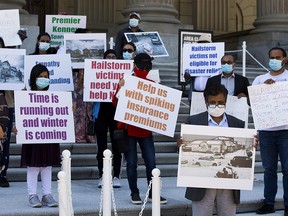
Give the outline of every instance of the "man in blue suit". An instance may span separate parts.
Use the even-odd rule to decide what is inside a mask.
[[[240,200],[240,191],[238,190],[217,189],[195,188],[187,188],[185,196],[188,199],[192,201],[192,210],[193,216],[212,216],[213,214],[214,203],[218,204],[217,205],[217,215],[226,216],[232,216],[236,214],[236,204],[239,204]],[[195,125],[203,125],[221,127],[229,127],[244,128],[245,123],[242,121],[232,116],[225,113],[225,109],[228,92],[226,88],[219,83],[212,83],[206,86],[204,93],[205,102],[207,107],[207,111],[202,113],[191,116],[188,117],[185,123]],[[181,136],[177,139],[178,146],[184,142]]]

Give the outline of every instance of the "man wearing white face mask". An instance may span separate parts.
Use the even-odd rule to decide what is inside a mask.
[[[139,28],[139,23],[141,22],[141,18],[140,14],[136,12],[133,12],[129,14],[129,26],[121,30],[117,33],[115,44],[115,50],[117,54],[117,58],[122,58],[122,49],[125,43],[127,43],[124,33],[131,32],[142,32],[144,31]]]
[[[185,196],[188,199],[192,201],[192,215],[203,216],[213,216],[214,203],[217,207],[217,215],[226,216],[231,216],[236,215],[236,204],[239,204],[240,200],[240,191],[238,190],[217,189],[195,188],[187,188]],[[210,85],[206,85],[204,92],[204,95],[207,111],[202,113],[187,117],[185,124],[200,125],[212,126],[217,127],[229,127],[244,128],[244,122],[232,116],[225,113],[226,102],[228,93],[227,89],[219,83],[214,83]],[[185,141],[180,136],[177,140],[178,146],[181,146]]]
[[[206,86],[211,84],[214,83],[220,83],[225,86],[225,87],[228,91],[228,95],[236,96],[239,98],[244,97],[248,97],[248,90],[249,82],[247,78],[241,75],[234,73],[235,63],[235,58],[231,55],[224,55],[221,59],[221,65],[222,73],[218,75],[209,78],[206,84]]]
[[[283,190],[284,194],[283,196],[285,209],[283,215],[288,216],[288,161],[287,157],[288,153],[288,125],[286,125],[270,128],[259,130],[259,137],[260,151],[262,162],[264,169],[264,198],[262,201],[263,206],[256,210],[256,214],[267,214],[275,212],[274,205],[277,192],[277,171],[278,157],[281,163],[281,168],[283,176]],[[253,85],[264,84],[268,84],[272,86],[275,82],[279,82],[288,81],[288,72],[285,68],[286,59],[287,55],[284,49],[279,47],[274,47],[269,50],[269,65],[271,69],[270,72],[264,74],[256,77],[252,84]]]

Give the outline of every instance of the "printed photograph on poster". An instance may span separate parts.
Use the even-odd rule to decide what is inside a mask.
[[[162,41],[160,36],[158,32],[131,32],[127,33],[124,33],[127,41],[132,42],[136,45],[136,49],[137,53],[146,53],[151,56],[156,57],[162,57],[169,56],[164,44]]]
[[[106,34],[104,33],[84,33],[82,34],[64,34],[64,47],[66,51],[66,53],[71,55],[71,60],[73,69],[74,68],[84,68],[84,63],[85,59],[103,59],[103,56],[106,49]]]
[[[185,71],[183,69],[183,61],[182,63],[183,55],[183,45],[186,44],[197,43],[198,40],[202,34],[207,34],[211,36],[211,40],[212,38],[212,32],[210,31],[197,31],[185,29],[179,29],[178,34],[179,41],[178,44],[178,74],[178,83],[179,85],[187,83],[186,82],[184,76]]]
[[[26,53],[26,49],[11,49],[1,48],[0,51],[0,63],[1,61],[0,70],[0,86],[1,90],[20,90],[24,88],[24,61]]]
[[[214,188],[227,189],[252,190],[253,186],[255,155],[255,150],[253,146],[254,140],[254,135],[256,135],[256,129],[229,128],[205,126],[187,125],[183,124],[181,127],[181,134],[185,143],[180,148],[178,168],[177,186],[186,187]]]

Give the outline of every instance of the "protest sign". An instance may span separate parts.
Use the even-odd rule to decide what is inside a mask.
[[[4,41],[6,47],[9,46],[15,46],[23,44],[18,34],[19,29],[20,31],[20,27],[19,10],[17,9],[14,9],[10,10],[0,10],[0,36]]]
[[[84,85],[84,90],[83,101],[88,101],[111,102],[118,85],[119,80],[123,78],[124,74],[131,74],[133,70],[133,60],[117,60],[105,59],[101,60],[101,59],[97,60],[93,59],[86,59],[85,62]]]
[[[39,144],[46,143],[74,143],[75,141],[74,122],[72,106],[72,96],[71,92],[62,92],[40,91],[15,91],[15,117],[17,132],[16,138],[17,142],[23,144],[27,143],[31,144],[35,143]]]
[[[134,76],[124,75],[125,85],[121,89],[115,115],[115,120],[142,128],[172,137],[173,137],[176,125],[181,98],[182,92],[178,90],[174,89],[149,81]]]
[[[177,180],[177,186],[184,187],[209,188],[224,189],[253,190],[255,154],[255,149],[253,146],[256,130],[252,129],[233,128],[191,125],[181,124],[181,136],[183,137],[184,143],[179,149],[180,153],[179,156]]]
[[[0,89],[3,90],[22,90],[24,87],[24,61],[26,53],[26,49],[9,49],[3,48],[1,49],[0,50],[0,60],[1,64],[0,73]]]
[[[183,48],[184,44],[186,44],[197,43],[199,39],[202,34],[206,34],[210,36],[211,40],[212,38],[212,34],[211,30],[210,32],[204,31],[206,32],[200,31],[202,32],[186,29],[179,29],[178,32],[178,40],[179,38],[178,47],[178,84],[181,85],[186,84],[186,81],[184,77],[185,72],[183,69]]]
[[[221,68],[221,58],[223,57],[225,48],[224,49],[225,44],[222,42],[218,43],[197,43],[189,44],[187,43],[183,45],[183,68],[184,72],[186,72],[190,74],[190,76],[209,76],[217,74]]]
[[[73,91],[74,89],[72,74],[71,61],[70,55],[68,54],[57,54],[53,55],[30,55],[25,57],[25,84],[27,89],[30,89],[29,81],[32,68],[37,64],[41,64],[45,66],[46,66],[49,71],[50,84],[49,85],[49,91]]]
[[[249,86],[248,89],[252,112],[254,124],[255,128],[259,130],[268,129],[274,127],[282,126],[284,125],[288,125],[288,114],[287,116],[288,108],[287,106],[288,102],[288,87],[287,82],[278,82],[270,85],[264,84]]]
[[[128,33],[124,33],[127,41],[129,42],[133,42],[135,44],[137,53],[146,53],[151,56],[156,57],[162,57],[169,56],[164,44],[162,41],[160,36],[158,32],[126,32]]]
[[[226,113],[235,117],[245,122],[245,126],[247,129],[248,125],[248,121],[249,107],[247,103],[247,98],[243,97],[239,99],[235,96],[228,95],[227,97],[226,108]],[[202,92],[192,92],[192,97],[191,104],[190,115],[194,115],[203,112],[207,111],[207,110],[204,97]]]
[[[47,33],[51,35],[51,40],[50,45],[53,46],[59,46],[64,44],[64,34],[70,33],[74,33],[77,29],[78,28],[86,28],[86,16],[65,15],[46,15],[45,29]]]
[[[104,33],[84,33],[80,34],[64,34],[64,49],[67,51],[65,52],[71,55],[72,68],[84,68],[84,63],[85,59],[103,59],[103,56],[106,49],[106,34]]]

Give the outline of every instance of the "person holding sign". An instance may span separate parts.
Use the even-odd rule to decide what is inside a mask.
[[[229,127],[244,128],[245,122],[225,113],[225,110],[228,92],[226,88],[219,83],[214,83],[210,85],[207,85],[204,91],[204,95],[207,111],[202,113],[187,117],[185,124],[198,125],[204,125],[214,127]],[[240,191],[238,190],[217,189],[195,188],[187,188],[185,196],[188,199],[192,201],[192,214],[199,216],[213,216],[214,202],[217,206],[217,215],[226,216],[231,216],[236,215],[236,204],[239,204],[240,200]],[[185,142],[180,136],[177,140],[177,143],[179,147]]]
[[[34,208],[38,208],[44,206],[53,207],[57,207],[58,203],[56,202],[51,194],[52,192],[51,188],[52,182],[52,166],[60,166],[60,148],[59,144],[22,144],[21,161],[21,167],[27,167],[27,187],[29,198],[29,204]],[[30,86],[32,91],[47,91],[49,88],[49,71],[44,65],[38,64],[32,68],[30,76]],[[42,201],[40,201],[37,195],[37,187],[38,177],[39,173],[41,175],[42,191]]]
[[[187,72],[185,72],[184,76],[186,83],[189,83],[190,85],[190,87],[188,95],[188,99],[190,106],[191,104],[192,93],[193,91],[202,92],[205,88],[206,84],[209,77],[210,76],[201,76],[193,77]],[[202,34],[199,38],[197,42],[198,43],[212,43],[211,36],[208,34]]]
[[[146,175],[148,185],[152,178],[152,171],[156,166],[155,155],[155,151],[153,137],[152,132],[138,127],[126,124],[119,122],[118,127],[127,128],[128,136],[128,140],[129,150],[124,153],[125,158],[127,162],[127,174],[129,186],[131,193],[131,202],[134,204],[141,204],[142,201],[139,195],[139,190],[137,184],[137,165],[138,160],[137,155],[137,143],[139,143],[146,169]],[[149,80],[146,78],[152,67],[152,59],[147,53],[141,53],[136,55],[134,59],[134,76],[137,76],[139,78]],[[116,107],[118,100],[116,95],[121,88],[126,83],[123,79],[119,81],[118,87],[112,101]],[[160,196],[160,203],[167,203],[166,199]],[[150,189],[149,194],[149,199],[152,199],[152,189]]]
[[[49,34],[45,32],[38,35],[37,40],[36,47],[34,52],[33,55],[44,54],[56,54],[57,52],[56,48],[50,47],[51,38]]]
[[[128,42],[127,41],[124,33],[131,32],[142,32],[144,31],[139,28],[139,23],[141,22],[141,18],[140,14],[136,12],[133,12],[129,14],[129,26],[121,30],[117,33],[115,44],[115,50],[117,54],[117,57],[120,58],[122,57],[122,49],[124,44]]]
[[[235,59],[233,55],[227,54],[228,55],[224,55],[221,59],[221,65],[222,73],[216,76],[213,76],[209,78],[206,85],[210,85],[213,83],[220,83],[224,85],[228,91],[228,95],[236,96],[239,98],[244,97],[248,97],[248,90],[249,82],[247,78],[243,76],[237,74],[233,72],[233,71],[235,67]]]
[[[264,130],[259,130],[259,136],[260,152],[262,160],[262,164],[264,168],[264,196],[263,205],[258,209],[256,211],[257,214],[267,214],[275,212],[274,206],[276,193],[277,193],[277,170],[278,158],[280,158],[283,176],[283,186],[284,196],[285,216],[288,216],[288,147],[288,125],[278,126],[279,127],[268,128]],[[285,68],[286,59],[287,55],[284,49],[280,47],[273,47],[268,51],[269,59],[269,65],[271,69],[270,72],[256,77],[252,84],[253,85],[264,84],[271,85],[271,89],[274,83],[279,82],[288,81],[288,72]]]
[[[118,148],[117,142],[114,138],[113,134],[117,127],[117,123],[114,119],[115,111],[115,106],[110,102],[93,102],[93,110],[92,115],[95,120],[95,126],[97,142],[98,151],[97,152],[98,170],[100,179],[99,180],[98,187],[102,187],[103,181],[102,183],[103,167],[103,153],[107,148],[107,134],[109,129],[110,138],[111,142],[113,157],[113,188],[120,188],[121,186],[120,178],[121,168],[121,164],[122,156]],[[104,59],[116,59],[116,54],[115,50],[109,49],[104,53]]]

